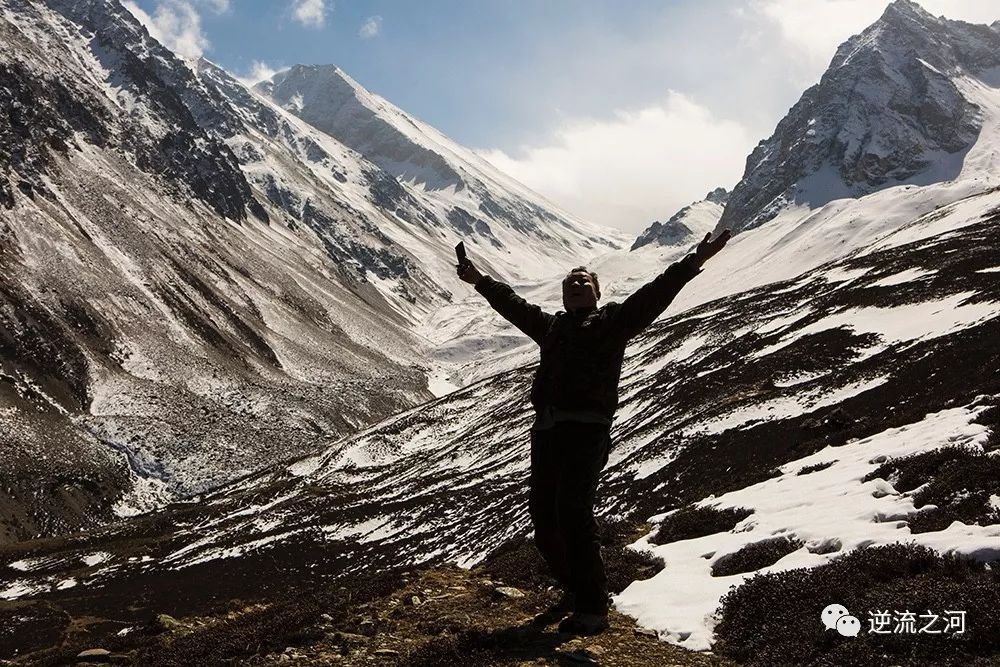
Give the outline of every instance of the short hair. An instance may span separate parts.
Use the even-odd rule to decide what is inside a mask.
[[[585,266],[579,266],[572,269],[567,273],[567,277],[571,274],[577,272],[585,272],[590,276],[594,285],[597,298],[600,298],[600,285],[598,277],[596,273],[587,269]]]

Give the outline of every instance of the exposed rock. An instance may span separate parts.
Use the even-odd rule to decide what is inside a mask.
[[[727,203],[731,193],[723,187],[718,187],[706,194],[705,201],[706,201],[718,204],[723,206]]]
[[[157,617],[157,624],[164,630],[168,632],[181,633],[189,631],[192,627],[190,624],[184,623],[167,614],[159,614]]]
[[[500,595],[500,596],[515,599],[524,597],[524,593],[517,588],[505,586],[501,586],[494,588],[494,591]]]
[[[82,661],[94,663],[107,663],[111,661],[111,652],[102,648],[94,648],[81,651],[76,657],[78,661]]]

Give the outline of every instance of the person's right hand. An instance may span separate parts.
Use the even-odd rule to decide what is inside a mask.
[[[471,261],[466,260],[466,262],[456,265],[457,273],[460,279],[467,283],[475,285],[483,276],[474,266]]]
[[[731,229],[725,228],[716,239],[712,240],[712,233],[708,232],[704,238],[698,245],[694,254],[696,263],[700,266],[720,251],[726,244],[731,237]]]

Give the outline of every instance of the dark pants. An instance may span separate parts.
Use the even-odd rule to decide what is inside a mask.
[[[594,514],[595,495],[599,474],[607,463],[611,442],[610,427],[600,424],[568,422],[557,422],[552,428],[531,431],[531,458],[529,508],[534,527],[536,544],[554,576],[566,590],[576,595],[576,611],[587,613],[606,613],[608,609],[608,596],[604,565],[600,551],[599,530]]]

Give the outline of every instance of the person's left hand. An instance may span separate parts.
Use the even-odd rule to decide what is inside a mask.
[[[704,238],[698,245],[694,254],[698,263],[702,264],[720,251],[726,244],[731,236],[731,230],[727,228],[722,231],[716,239],[712,240],[712,233],[708,232]]]

